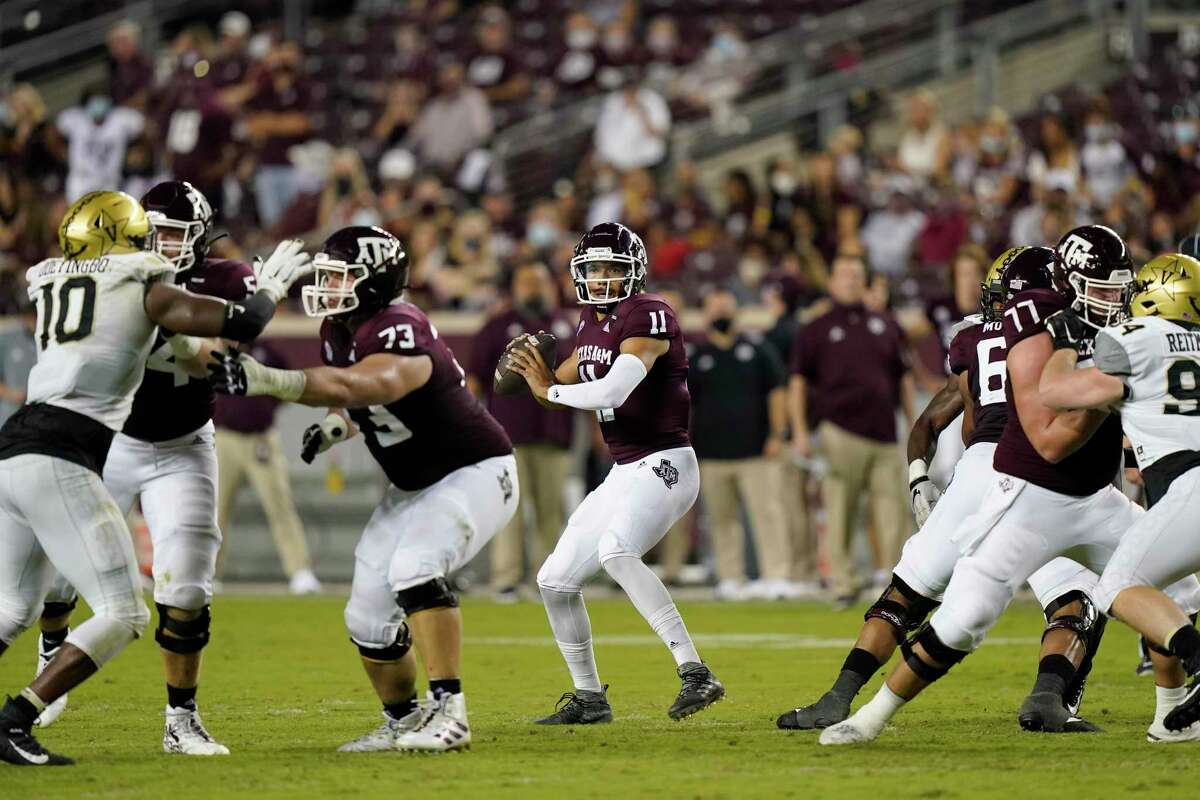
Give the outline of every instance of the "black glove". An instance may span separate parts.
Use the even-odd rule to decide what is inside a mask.
[[[1055,349],[1072,349],[1079,352],[1084,344],[1092,335],[1092,329],[1073,309],[1064,309],[1053,314],[1045,320],[1045,326],[1051,337]]]
[[[206,366],[209,372],[208,380],[216,392],[224,395],[245,396],[248,390],[248,382],[245,368],[240,359],[240,354],[236,351],[231,350],[224,353],[212,350],[213,361]]]
[[[322,445],[324,442],[324,433],[320,424],[314,424],[306,428],[303,434],[301,458],[304,463],[311,464],[319,453],[323,451]]]

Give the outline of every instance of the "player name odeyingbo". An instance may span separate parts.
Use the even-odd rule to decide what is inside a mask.
[[[110,261],[106,256],[101,258],[78,261],[71,261],[63,259],[51,259],[44,262],[36,268],[35,278],[42,278],[54,276],[94,274],[107,273]]]
[[[1182,332],[1168,333],[1165,336],[1170,353],[1187,352],[1195,352],[1200,351],[1200,332],[1180,331]]]

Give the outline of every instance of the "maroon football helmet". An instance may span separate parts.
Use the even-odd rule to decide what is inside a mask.
[[[1125,243],[1115,231],[1103,225],[1084,225],[1066,233],[1056,246],[1055,289],[1071,297],[1072,307],[1084,321],[1099,329],[1114,324],[1126,317],[1128,297],[1134,275],[1133,263]]]

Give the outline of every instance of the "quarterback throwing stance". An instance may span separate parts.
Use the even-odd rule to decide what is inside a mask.
[[[533,395],[546,405],[595,411],[615,464],[601,486],[586,497],[570,518],[556,547],[536,577],[555,638],[570,672],[575,690],[562,696],[565,704],[540,724],[585,724],[611,721],[612,713],[594,661],[590,623],[580,588],[602,567],[621,587],[673,655],[683,685],[667,714],[677,720],[706,708],[724,697],[724,687],[704,664],[667,589],[641,558],[694,503],[699,489],[698,464],[688,436],[690,409],[683,337],[672,308],[659,296],[643,293],[648,258],[640,237],[621,224],[603,222],[584,235],[576,246],[570,267],[582,312],[573,353],[552,372],[535,346],[521,337],[510,346],[513,369],[524,377]]]
[[[1077,356],[1073,343],[1084,333],[1082,320],[1065,311],[1047,320],[1057,348],[1041,374],[1040,391],[1044,403],[1059,409],[1111,408],[1119,412],[1145,482],[1149,509],[1124,536],[1104,571],[1093,595],[1099,608],[1137,629],[1157,652],[1175,655],[1190,675],[1200,674],[1200,634],[1181,608],[1160,590],[1200,569],[1200,419],[1200,262],[1179,253],[1156,257],[1139,271],[1130,304],[1131,320],[1101,330],[1095,337],[1094,368],[1076,369]],[[1150,741],[1200,740],[1200,690],[1184,688],[1182,673],[1167,685],[1158,676],[1158,711],[1147,736]],[[1182,707],[1169,712],[1170,705],[1183,701]]]
[[[441,751],[467,749],[471,740],[460,673],[462,617],[447,576],[470,561],[512,517],[518,502],[517,470],[508,436],[466,388],[464,372],[423,311],[401,299],[408,278],[409,260],[399,239],[376,227],[352,226],[333,233],[313,260],[317,283],[302,290],[306,314],[324,319],[321,329],[323,367],[300,371],[267,368],[246,355],[226,355],[210,367],[216,390],[227,394],[266,395],[307,405],[330,407],[326,419],[305,432],[302,456],[306,461],[357,431],[392,484],[366,526],[355,552],[355,571],[344,620],[371,682],[384,707],[384,724],[340,749],[357,752],[392,750]],[[414,640],[431,683],[426,702],[416,701]]]
[[[780,715],[776,725],[786,729],[826,728],[845,719],[856,694],[940,603],[961,553],[953,538],[967,518],[978,509],[994,473],[992,461],[1007,418],[1005,398],[1005,342],[1000,314],[1006,301],[1022,290],[1051,287],[1054,250],[1042,247],[1008,249],[992,263],[981,288],[981,314],[967,317],[955,329],[948,353],[952,377],[916,421],[909,439],[911,493],[914,515],[921,529],[906,542],[889,587],[867,612],[861,632],[832,687],[815,703]],[[1050,707],[1038,714],[1037,727],[1051,732],[1093,730],[1092,725],[1074,717],[1103,629],[1104,620],[1083,614],[1084,591],[1094,585],[1097,575],[1068,558],[1056,558],[1029,577],[1029,584],[1045,612],[1048,624],[1043,639],[1040,667],[1057,666],[1056,675],[1073,669],[1073,674],[1052,683],[1039,674],[1041,684],[1054,683]],[[964,430],[968,432],[968,446],[955,469],[953,480],[940,500],[925,468],[940,432],[960,413],[965,414]]]
[[[295,264],[265,266],[258,276],[258,292],[237,304],[194,295],[173,285],[174,264],[153,251],[154,228],[138,201],[120,192],[93,192],[71,205],[58,231],[63,257],[49,259],[28,270],[29,293],[38,305],[38,361],[31,374],[27,404],[0,429],[0,654],[38,618],[52,573],[55,569],[87,600],[95,615],[69,633],[56,655],[30,685],[0,710],[0,759],[22,765],[70,764],[70,759],[46,751],[30,734],[31,724],[48,705],[90,676],[142,633],[150,617],[142,597],[136,559],[124,519],[101,479],[112,440],[125,423],[159,329],[172,330],[171,351],[194,357],[207,336],[248,342],[259,334],[300,272]]]
[[[203,725],[195,702],[203,649],[209,641],[212,582],[221,535],[216,523],[216,463],[212,418],[214,397],[202,361],[220,340],[204,341],[194,358],[179,352],[161,329],[146,362],[146,372],[122,431],[115,435],[104,470],[104,481],[122,514],[127,514],[139,496],[153,546],[154,598],[160,620],[154,636],[162,651],[167,691],[163,745],[166,752],[193,755],[228,755],[228,748],[212,739]],[[246,262],[207,258],[214,216],[207,199],[189,183],[171,180],[154,186],[140,201],[155,229],[155,249],[175,267],[174,283],[199,294],[240,302],[255,291],[255,273]],[[39,645],[39,670],[44,668],[68,633],[67,619],[74,602],[74,590],[59,578],[47,596]],[[310,260],[298,241],[285,241],[271,255],[271,268],[302,269]],[[65,694],[42,714],[37,723],[44,727],[53,723],[67,702]]]
[[[1125,293],[1134,276],[1126,244],[1111,229],[1094,225],[1073,229],[1058,243],[1054,274],[1055,290],[1033,289],[1017,294],[1005,307],[1003,329],[1008,351],[1008,418],[994,457],[995,472],[977,513],[964,522],[954,538],[962,553],[940,606],[930,619],[903,647],[905,659],[895,667],[875,697],[846,720],[824,730],[819,741],[830,746],[873,741],[896,711],[975,649],[1010,602],[1016,589],[1044,564],[1065,553],[1100,573],[1125,533],[1144,512],[1112,485],[1122,461],[1120,420],[1106,411],[1060,412],[1042,403],[1037,384],[1054,348],[1045,321],[1055,313],[1072,306],[1086,322],[1087,336],[1077,344],[1089,359],[1096,330],[1119,320],[1125,312]],[[1200,607],[1200,585],[1192,576],[1175,585],[1172,593],[1193,611]]]

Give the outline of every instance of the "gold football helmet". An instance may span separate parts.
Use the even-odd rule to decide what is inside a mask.
[[[67,211],[59,227],[59,242],[64,258],[71,260],[83,260],[136,252],[150,249],[153,241],[154,228],[141,205],[130,195],[117,191],[98,191],[86,194],[74,202]]]
[[[1135,276],[1130,304],[1131,316],[1159,316],[1170,320],[1194,323],[1200,323],[1200,261],[1177,252],[1158,256],[1143,266]]]
[[[1005,269],[1017,255],[1029,248],[1023,247],[1013,247],[1002,252],[991,264],[981,284],[981,312],[985,320],[990,321],[997,319],[997,304],[1003,307],[1005,294],[1002,282],[1003,274]]]

